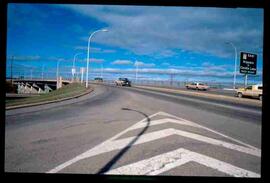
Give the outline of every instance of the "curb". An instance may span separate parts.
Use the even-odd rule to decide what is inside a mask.
[[[59,99],[54,100],[50,101],[42,102],[27,104],[20,105],[14,106],[10,106],[5,108],[5,110],[9,110],[21,108],[28,107],[36,106],[41,105],[53,103],[59,102],[72,99],[80,97],[88,94],[92,92],[93,90],[94,92],[94,88],[91,88],[89,89],[85,92],[77,95],[75,96]]]

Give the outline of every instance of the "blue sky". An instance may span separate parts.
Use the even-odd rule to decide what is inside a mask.
[[[86,67],[87,41],[90,34],[96,30],[105,28],[110,31],[96,33],[91,40],[90,59],[90,70],[92,78],[99,74],[102,64],[107,77],[112,78],[127,75],[133,78],[137,62],[140,76],[144,78],[169,79],[169,73],[176,73],[179,79],[200,80],[231,81],[233,77],[234,65],[234,48],[225,42],[231,41],[237,48],[238,52],[243,51],[259,54],[257,68],[258,77],[249,77],[261,80],[262,69],[263,25],[263,9],[230,9],[216,8],[170,7],[89,5],[16,4],[9,4],[8,9],[7,44],[7,76],[10,76],[10,59],[13,55],[14,70],[15,74],[29,73],[29,68],[33,68],[33,75],[39,76],[42,68],[45,72],[53,74],[56,70],[57,61],[61,60],[59,69],[63,73],[70,74],[75,53],[83,53],[77,56],[76,63],[77,72],[80,67]],[[238,79],[242,82],[242,75],[238,73]]]

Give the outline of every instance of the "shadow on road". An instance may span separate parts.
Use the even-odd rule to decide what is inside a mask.
[[[125,147],[117,154],[103,167],[99,170],[97,174],[103,174],[109,170],[131,147],[139,138],[148,128],[150,124],[150,120],[151,121],[149,117],[144,113],[140,111],[132,109],[126,108],[122,108],[122,110],[133,111],[141,114],[147,118],[147,123],[146,125],[140,133],[138,133],[136,137]]]

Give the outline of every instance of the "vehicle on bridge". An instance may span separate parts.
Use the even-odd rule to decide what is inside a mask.
[[[262,100],[262,96],[263,88],[262,84],[258,84],[256,85],[251,85],[244,88],[240,88],[236,90],[236,96],[240,98],[244,97],[248,97],[257,98],[260,100]]]
[[[198,82],[194,82],[189,84],[187,84],[186,87],[188,89],[205,90],[209,89],[209,86],[203,83]]]
[[[115,81],[115,84],[118,86],[131,86],[131,81],[127,78],[119,78],[119,79]]]

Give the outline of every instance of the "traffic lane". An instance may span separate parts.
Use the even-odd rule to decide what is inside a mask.
[[[23,108],[16,109],[10,110],[6,110],[6,126],[8,127],[14,125],[24,125],[25,122],[30,125],[33,123],[41,123],[45,120],[46,121],[51,121],[69,118],[80,115],[80,113],[86,110],[93,105],[100,105],[107,102],[107,99],[113,98],[110,96],[113,95],[116,101],[119,97],[118,93],[113,93],[114,91],[109,88],[103,87],[95,87],[94,91],[84,96],[66,101],[59,102],[55,103]]]
[[[34,112],[38,111],[47,110],[58,107],[69,106],[69,104],[71,104],[92,99],[92,98],[105,93],[105,89],[106,90],[108,89],[104,87],[96,87],[92,92],[86,95],[80,97],[62,101],[58,102],[41,105],[35,106],[26,107],[14,109],[6,110],[6,116],[10,116],[14,115],[25,114]]]
[[[109,91],[114,96],[99,98],[103,101],[85,101],[74,104],[71,106],[63,106],[63,110],[59,107],[58,111],[52,110],[45,110],[36,115],[27,114],[28,117],[21,115],[14,119],[9,116],[5,119],[7,123],[17,122],[12,125],[6,126],[5,153],[5,171],[34,172],[44,172],[52,166],[64,161],[101,142],[132,124],[134,119],[138,120],[145,116],[137,113],[129,113],[123,112],[122,107],[128,105],[129,101],[126,99],[130,98],[126,92],[121,92],[122,99],[117,99],[117,93],[119,91],[108,88],[107,92]]]
[[[116,87],[122,90],[126,90],[131,91],[135,96],[137,103],[140,103],[144,110],[151,109],[160,110],[169,113],[173,115],[179,116],[185,119],[190,120],[202,125],[218,131],[223,132],[228,135],[232,137],[238,138],[257,147],[260,147],[261,141],[260,142],[261,126],[261,115],[252,116],[245,112],[240,112],[236,110],[230,110],[226,108],[225,109],[221,107],[200,105],[200,101],[193,102],[185,101],[185,98],[181,98],[177,99],[170,96],[164,96],[159,93],[150,93],[146,91],[140,91],[125,87]]]
[[[155,91],[168,92],[174,94],[180,94],[188,96],[197,97],[207,99],[215,99],[223,101],[229,101],[234,103],[237,104],[239,103],[252,106],[260,107],[262,106],[262,102],[260,100],[256,99],[246,98],[248,97],[242,98],[238,98],[230,96],[220,95],[213,94],[201,92],[196,92],[184,91],[166,88],[150,87],[143,86],[145,87],[137,86],[137,87],[135,86],[134,88],[138,88],[150,90]]]
[[[261,124],[262,115],[261,117],[262,110],[261,107],[252,106],[244,104],[236,104],[229,101],[226,101],[214,99],[206,99],[201,97],[195,96],[188,96],[181,94],[177,94],[168,92],[164,92],[134,88],[122,87],[122,89],[131,91],[139,93],[148,96],[179,103],[180,104],[188,106],[193,106],[191,107],[206,111],[210,111],[217,114],[226,116],[230,117],[231,116],[235,118],[254,123]],[[110,87],[114,87],[116,86],[112,86]]]
[[[247,145],[224,136],[201,126],[196,125],[192,122],[185,121],[174,117],[170,114],[162,112],[158,112],[150,116],[144,121],[140,121],[132,126],[92,149],[90,149],[77,157],[66,162],[49,171],[49,173],[90,173],[129,174],[134,175],[139,174],[144,175],[152,171],[159,171],[159,169],[170,164],[169,166],[178,167],[176,161],[168,161],[168,157],[167,153],[173,153],[170,151],[180,151],[180,154],[177,153],[175,157],[180,158],[180,161],[189,161],[201,163],[211,168],[206,173],[209,176],[215,175],[212,169],[217,169],[223,171],[227,168],[229,174],[238,175],[239,171],[241,176],[246,176],[246,172],[242,168],[252,170],[256,174],[260,173],[260,150],[255,150]],[[196,176],[200,176],[202,170],[205,170],[206,166],[200,167],[196,166],[196,168],[201,170],[191,175]],[[185,167],[184,171],[192,172],[191,168]],[[210,160],[206,162],[199,161],[206,158]],[[182,171],[177,171],[176,175],[182,175]],[[188,153],[182,157],[183,150]],[[157,161],[152,161],[155,157]],[[164,123],[163,127],[159,125]],[[190,154],[193,158],[190,160]],[[140,161],[148,161],[146,163]],[[216,143],[217,139],[220,142]],[[165,175],[172,175],[170,173]],[[240,169],[236,167],[242,167]]]
[[[163,88],[175,89],[184,91],[197,92],[209,93],[214,94],[229,96],[234,96],[235,94],[235,92],[231,90],[218,89],[214,88],[210,88],[207,90],[200,90],[192,89],[188,89],[184,87],[171,87],[167,86],[161,87],[163,86],[157,86]],[[147,86],[152,86],[150,85],[144,85]]]
[[[237,102],[236,100],[234,101],[230,100],[226,100],[226,98],[222,99],[223,98],[218,98],[218,99],[211,97],[205,98],[204,96],[196,95],[187,95],[183,93],[178,93],[166,91],[167,90],[159,91],[154,89],[146,88],[140,88],[138,89],[143,89],[151,91],[155,91],[164,93],[176,96],[186,96],[192,98],[198,99],[200,100],[213,102],[217,103],[226,104],[234,106],[238,106],[240,107],[252,109],[260,111],[261,110],[261,106],[259,105],[253,105],[253,103],[247,103],[249,102],[241,103]],[[261,104],[259,100],[256,104]],[[252,98],[251,100],[247,100],[251,102],[252,102]],[[198,92],[195,93],[198,94]],[[136,86],[135,88],[137,89]],[[220,96],[222,96],[221,94]]]
[[[35,122],[30,125],[13,125],[13,128],[6,128],[5,170],[9,171],[32,172],[44,172],[76,156],[100,143],[132,125],[136,122],[158,111],[163,111],[180,116],[219,131],[260,148],[260,126],[231,117],[227,117],[215,114],[210,111],[204,111],[188,106],[182,105],[176,102],[165,100],[161,98],[152,97],[129,91],[123,90],[123,88],[111,88],[114,94],[119,93],[121,99],[111,100],[108,105],[105,100],[102,105],[93,105],[79,115],[71,118],[65,118],[64,114],[63,119],[53,120],[53,118],[49,120],[44,119],[43,123],[39,123]],[[123,110],[124,107],[133,110]]]

